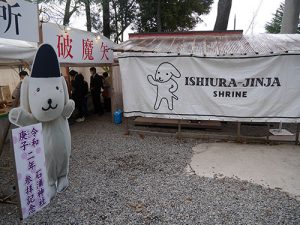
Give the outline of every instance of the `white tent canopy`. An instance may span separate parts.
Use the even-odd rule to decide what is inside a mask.
[[[0,65],[3,66],[11,66],[15,65],[30,64],[33,60],[37,49],[37,45],[38,44],[24,41],[6,39],[0,38]]]
[[[6,39],[0,38],[0,86],[4,86],[8,85],[11,92],[12,92],[19,81],[19,75],[18,77],[19,70],[17,67],[22,65],[23,66],[31,64],[34,58],[35,54],[37,50],[37,44],[29,42],[16,40]]]

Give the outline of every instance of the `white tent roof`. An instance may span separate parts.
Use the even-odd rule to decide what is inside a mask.
[[[6,65],[12,66],[13,65],[20,65],[25,63],[27,64],[32,62],[34,58],[35,54],[37,50],[37,45],[38,44],[24,41],[6,39],[0,38],[0,64],[1,66]]]
[[[167,54],[173,53],[183,55],[191,55],[205,57],[228,57],[245,56],[245,57],[261,55],[286,54],[300,53],[300,34],[269,34],[247,35],[243,35],[241,31],[226,31],[222,32],[202,31],[195,31],[191,32],[167,33],[130,34],[128,41],[122,43],[114,48],[115,53],[116,52],[158,53]]]

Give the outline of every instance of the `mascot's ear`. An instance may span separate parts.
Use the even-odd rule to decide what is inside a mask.
[[[175,66],[170,63],[170,64],[173,68],[172,72],[171,70],[172,75],[176,77],[176,78],[180,78],[181,77],[181,73],[179,71]]]
[[[69,99],[68,88],[65,80],[63,76],[61,76],[63,86],[65,99],[65,103],[66,105]]]
[[[29,83],[30,79],[27,75],[23,80],[22,82],[20,94],[20,107],[24,109],[25,111],[30,112],[31,112],[29,104]]]

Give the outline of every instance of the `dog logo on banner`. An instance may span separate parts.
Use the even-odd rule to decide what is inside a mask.
[[[156,98],[154,106],[154,109],[157,110],[159,109],[161,105],[163,100],[165,100],[169,110],[173,110],[173,99],[178,100],[178,97],[174,94],[178,89],[178,84],[176,80],[176,78],[180,78],[181,77],[181,73],[179,71],[175,66],[168,62],[162,62],[157,68],[154,77],[152,75],[148,75],[147,78],[150,84],[156,87]]]

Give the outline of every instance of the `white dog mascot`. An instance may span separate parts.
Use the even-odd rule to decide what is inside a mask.
[[[69,99],[68,91],[66,83],[60,73],[60,69],[56,53],[52,47],[47,44],[41,45],[36,54],[32,69],[31,77],[27,77],[22,81],[20,100],[20,107],[12,109],[9,114],[9,118],[10,122],[18,126],[25,126],[41,122],[42,124],[45,153],[46,165],[50,193],[50,198],[53,199],[57,192],[63,192],[68,186],[68,181],[69,159],[71,152],[71,138],[68,121],[67,120],[71,115],[74,109],[75,105],[73,101]]]
[[[147,78],[150,84],[156,86],[157,90],[156,96],[156,100],[154,106],[154,110],[158,110],[161,105],[163,99],[165,99],[167,103],[169,110],[173,110],[173,99],[179,100],[178,99],[178,97],[174,94],[177,90],[178,88],[178,84],[174,78],[180,78],[181,76],[180,72],[178,70],[175,66],[168,62],[162,62],[158,67],[155,73],[154,79],[152,75],[148,75]]]

